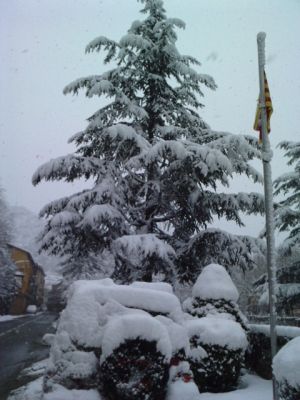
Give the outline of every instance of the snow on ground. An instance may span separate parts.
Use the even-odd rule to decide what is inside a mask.
[[[257,376],[247,374],[242,378],[241,383],[241,388],[235,391],[224,393],[220,393],[216,394],[212,393],[201,393],[199,400],[272,400],[272,384],[270,380],[265,380]]]
[[[60,385],[56,385],[54,391],[43,395],[42,392],[43,378],[41,377],[37,379],[11,393],[7,400],[101,400],[102,398],[97,390],[69,390]]]
[[[44,394],[43,400],[102,400],[102,398],[99,393],[96,389],[84,390],[80,390],[72,389],[74,390],[69,390],[60,385],[55,385],[55,388],[53,392]]]
[[[12,392],[10,394],[7,400],[41,400],[42,398],[42,393],[43,377],[39,377],[39,378],[31,382],[25,386],[23,386]]]
[[[193,396],[189,400],[272,400],[272,385],[271,381],[263,379],[253,375],[246,375],[242,378],[240,388],[235,391],[224,393],[202,393],[197,398],[195,393],[189,393]],[[101,397],[97,391],[93,390],[68,390],[57,384],[56,390],[52,393],[45,396],[43,400],[101,400]],[[8,400],[41,400],[42,392],[42,378],[40,378],[19,389],[13,394],[11,394]],[[177,388],[180,392],[174,391],[172,397],[170,392],[167,399],[168,400],[179,400],[187,399],[184,387],[190,389],[189,385],[182,384],[178,383]],[[182,397],[178,397],[179,393]]]
[[[192,378],[192,374],[189,363],[185,361],[181,361],[178,365],[173,365],[170,369],[168,387],[167,393],[166,400],[198,400],[200,395],[198,388]]]
[[[29,367],[24,369],[21,373],[20,376],[25,377],[34,377],[36,378],[42,376],[44,373],[48,364],[48,359],[44,359],[33,364]]]
[[[21,314],[23,315],[0,315],[0,322],[4,322],[9,321],[14,319],[19,318],[26,316],[27,315]]]

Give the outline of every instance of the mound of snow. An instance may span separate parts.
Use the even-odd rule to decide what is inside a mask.
[[[108,300],[113,300],[126,307],[132,308],[136,308],[156,313],[169,314],[182,308],[178,299],[175,295],[161,290],[156,290],[155,296],[152,289],[147,289],[149,288],[114,284],[111,280],[104,279],[104,280],[85,281],[81,280],[74,283],[70,292],[69,301],[70,302],[80,299],[90,298],[92,302],[95,301],[99,304],[105,304]]]
[[[154,290],[163,291],[168,293],[173,294],[173,290],[172,286],[168,283],[164,282],[151,282],[135,281],[129,286],[137,288]]]
[[[49,393],[45,393],[43,397],[44,400],[97,400],[101,400],[102,398],[99,393],[96,389],[84,390],[80,390],[72,389],[74,390],[69,390],[60,385],[56,384],[53,391]]]
[[[184,381],[179,379],[169,384],[168,389],[166,400],[201,400],[202,398],[200,395],[198,388],[194,382],[192,381],[188,383],[184,382]]]
[[[189,362],[180,362],[178,366],[172,366],[170,369],[169,381],[166,400],[201,400],[200,394],[198,388],[195,383],[193,379],[193,375],[190,369]]]
[[[194,298],[197,297],[203,299],[225,299],[225,300],[237,302],[239,295],[238,291],[233,282],[230,276],[224,267],[218,264],[210,264],[203,269],[192,289],[192,295]]]
[[[199,337],[202,344],[214,345],[218,345],[224,347],[234,350],[240,349],[245,350],[248,344],[246,335],[240,324],[234,321],[229,320],[225,319],[221,319],[212,317],[206,317],[187,321],[186,326],[188,331],[189,337],[195,336]]]
[[[83,346],[90,347],[100,347],[102,338],[103,328],[112,316],[120,316],[134,313],[137,315],[147,315],[146,312],[161,313],[167,315],[181,313],[181,308],[180,303],[177,297],[173,294],[162,291],[123,285],[117,285],[110,279],[102,279],[104,280],[86,281],[76,281],[69,290],[67,306],[61,315],[59,326],[58,330],[68,332],[73,341]]]
[[[172,346],[173,355],[174,354],[180,350],[184,349],[185,353],[188,354],[190,350],[189,338],[187,332],[187,330],[182,326],[175,322],[169,318],[160,315],[156,317],[155,318],[163,324],[167,329]]]
[[[153,341],[157,342],[156,349],[165,356],[167,360],[170,360],[172,350],[168,332],[164,325],[154,318],[147,316],[133,314],[116,318],[112,318],[105,327],[102,342],[102,353],[100,363],[103,363],[108,356],[112,354],[114,350],[127,340],[142,339],[149,341]]]
[[[43,337],[42,339],[42,343],[48,346],[51,346],[53,344],[55,335],[50,333],[46,333]]]
[[[277,382],[282,383],[287,382],[290,386],[294,387],[300,387],[300,337],[296,337],[289,342],[284,346],[281,349],[274,358],[273,363],[273,371],[276,378]]]

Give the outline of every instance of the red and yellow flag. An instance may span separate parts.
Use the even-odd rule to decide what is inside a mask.
[[[269,88],[265,72],[264,73],[264,92],[266,109],[267,119],[267,130],[269,134],[271,130],[270,125],[270,119],[273,112],[272,100],[271,100]],[[259,143],[262,143],[262,124],[261,119],[262,115],[261,113],[261,109],[259,106],[259,100],[257,106],[255,119],[254,126],[253,125],[254,130],[259,131]]]

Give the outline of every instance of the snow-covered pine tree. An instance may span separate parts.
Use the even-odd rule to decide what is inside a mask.
[[[278,260],[280,268],[278,272],[279,274],[278,295],[278,302],[283,312],[289,315],[293,315],[293,311],[300,303],[300,142],[283,141],[279,145],[280,148],[285,150],[285,155],[289,160],[287,164],[294,167],[293,171],[282,175],[274,181],[275,195],[283,194],[285,199],[278,203],[275,212],[275,223],[277,228],[281,231],[287,231],[288,235],[279,248],[279,255]]]
[[[289,158],[288,165],[294,166],[294,170],[288,173],[282,175],[274,181],[275,195],[283,194],[285,196],[284,200],[279,202],[275,214],[275,224],[280,231],[289,231],[288,238],[284,241],[282,250],[285,250],[288,254],[293,250],[299,253],[300,249],[300,142],[292,142],[284,141],[279,144],[279,147],[285,150],[285,156]]]
[[[15,276],[16,268],[9,255],[9,251],[8,244],[10,240],[11,236],[9,218],[9,213],[4,197],[2,188],[0,186],[0,314],[4,314],[8,312],[10,304],[15,293],[17,288]]]
[[[255,213],[263,211],[263,198],[255,193],[228,194],[216,190],[221,186],[229,186],[230,178],[237,174],[245,174],[254,181],[260,181],[260,174],[247,162],[259,156],[256,138],[212,131],[197,112],[204,106],[200,101],[203,86],[215,90],[216,84],[210,76],[198,73],[194,68],[201,65],[195,58],[181,54],[176,47],[176,28],[184,28],[184,23],[179,19],[167,17],[161,0],[142,0],[145,19],[135,22],[119,42],[100,36],[86,46],[86,53],[103,50],[107,52],[104,63],[112,62],[117,66],[101,74],[79,79],[69,84],[63,92],[77,94],[80,89],[85,89],[87,97],[104,96],[110,100],[90,117],[86,129],[69,139],[78,146],[76,153],[55,159],[41,166],[33,176],[33,184],[38,184],[42,180],[64,180],[71,182],[78,178],[93,178],[94,184],[92,188],[48,204],[40,213],[49,219],[42,240],[41,248],[55,254],[68,255],[69,270],[75,279],[78,275],[72,264],[77,257],[82,260],[90,254],[101,254],[106,248],[115,257],[114,277],[123,283],[135,280],[151,280],[154,274],[163,274],[166,280],[171,280],[176,273],[180,280],[195,280],[202,266],[212,262],[218,262],[225,266],[239,265],[244,269],[252,263],[251,252],[257,243],[252,238],[232,235],[217,229],[206,229],[216,217],[224,217],[242,226],[240,212]]]

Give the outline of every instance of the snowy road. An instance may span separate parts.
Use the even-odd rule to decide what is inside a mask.
[[[45,313],[32,316],[27,316],[0,323],[0,400],[5,400],[9,392],[24,383],[18,376],[23,369],[35,362],[47,357],[50,348],[43,345],[41,341],[44,334],[48,332],[53,332],[52,322],[57,318],[57,314]]]

